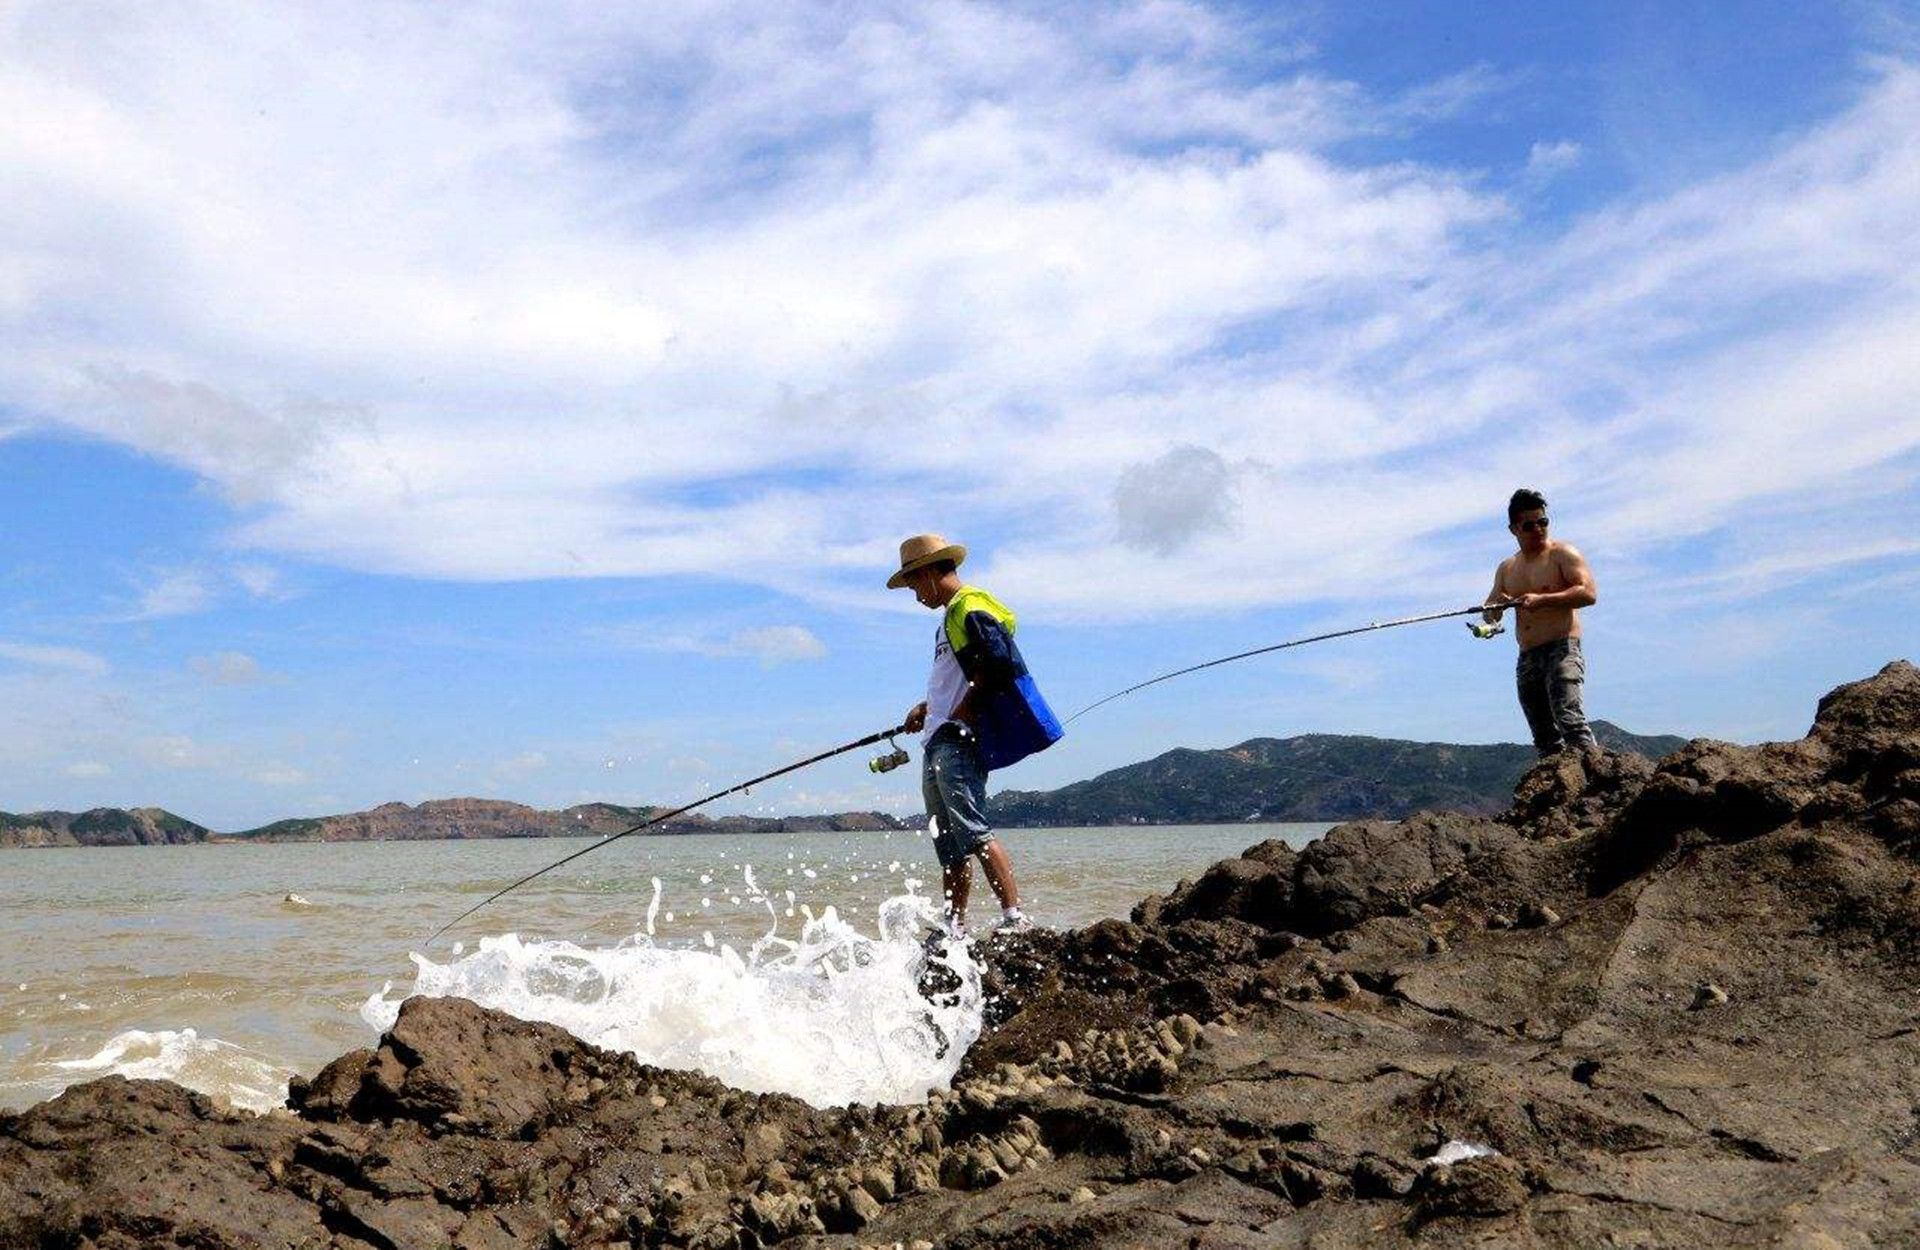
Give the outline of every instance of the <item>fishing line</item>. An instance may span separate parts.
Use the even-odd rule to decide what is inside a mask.
[[[1064,723],[1069,724],[1095,709],[1148,687],[1188,674],[1248,658],[1323,641],[1386,629],[1485,612],[1491,607],[1503,607],[1512,605],[1491,605],[1483,602],[1468,608],[1456,609],[1364,625],[1287,641],[1226,656],[1159,675],[1106,696],[1072,714]]]
[[[468,909],[433,933],[426,941],[428,945],[488,904],[547,873],[622,838],[678,817],[719,799],[811,765],[894,737],[909,731],[903,725],[871,734],[726,788],[683,806],[648,819],[572,853],[511,883]]]
[[[904,725],[879,731],[716,792],[691,803],[645,820],[566,856],[515,881],[466,910],[428,937],[428,945],[481,909],[514,890],[603,846],[690,812],[716,800],[833,757],[866,747],[908,732]],[[1256,656],[1328,640],[1414,624],[1481,613],[1493,605],[1482,603],[1467,607],[1380,622],[1305,637],[1237,653],[1168,672],[1110,694],[1070,715],[1065,722],[1069,724],[1090,712],[1123,697],[1174,678]],[[894,751],[869,765],[876,772],[885,772],[905,761],[905,753],[895,745]]]

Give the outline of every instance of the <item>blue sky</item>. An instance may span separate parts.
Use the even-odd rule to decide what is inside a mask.
[[[544,804],[678,801],[894,721],[923,686],[933,618],[882,585],[902,536],[934,528],[972,545],[968,573],[1016,607],[1029,662],[1063,711],[1160,670],[1314,631],[1474,602],[1509,545],[1501,506],[1515,485],[1537,486],[1597,570],[1603,602],[1587,616],[1591,712],[1636,730],[1757,739],[1798,736],[1823,691],[1912,652],[1920,585],[1920,14],[1903,4],[749,5],[7,6],[0,25],[0,482],[0,810],[157,804],[216,827],[470,793]],[[995,784],[1046,788],[1179,746],[1321,730],[1475,742],[1520,739],[1508,640],[1477,644],[1451,621],[1314,647],[1183,680],[1107,708]],[[743,812],[916,807],[914,780],[841,760],[733,804]]]

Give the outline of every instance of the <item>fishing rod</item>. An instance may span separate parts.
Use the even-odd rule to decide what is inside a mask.
[[[721,790],[678,808],[650,818],[570,854],[513,882],[468,909],[433,933],[427,940],[428,945],[488,904],[547,873],[622,838],[673,819],[719,799],[819,762],[893,738],[908,731],[904,724],[887,730],[876,732]],[[906,761],[905,752],[894,743],[894,751],[871,762],[872,771],[884,772]]]
[[[1191,673],[1260,655],[1338,638],[1414,624],[1480,613],[1496,608],[1506,608],[1514,605],[1482,603],[1469,607],[1374,623],[1305,637],[1237,653],[1165,673],[1111,694],[1081,709],[1068,717],[1066,724],[1104,705],[1148,687]],[[1483,631],[1475,628],[1476,637],[1490,637],[1501,630],[1495,626]]]

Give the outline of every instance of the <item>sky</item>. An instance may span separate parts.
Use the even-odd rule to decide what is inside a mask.
[[[0,10],[0,811],[158,805],[217,829],[447,796],[674,804],[896,722],[924,689],[935,618],[885,583],[902,537],[931,529],[970,546],[964,573],[1014,607],[1028,664],[1063,714],[1156,672],[1310,633],[1479,602],[1506,553],[1505,498],[1529,485],[1595,569],[1601,602],[1585,614],[1589,713],[1635,730],[1756,741],[1800,736],[1825,690],[1913,654],[1920,579],[1920,6],[1896,3],[885,4],[121,5],[17,0]],[[1060,745],[994,777],[994,788],[1049,788],[1170,750],[1317,731],[1465,742],[1523,740],[1510,637],[1479,643],[1451,620],[1307,647],[1165,684],[1087,716]],[[918,807],[917,768],[875,777],[850,755],[716,808],[761,814]]]

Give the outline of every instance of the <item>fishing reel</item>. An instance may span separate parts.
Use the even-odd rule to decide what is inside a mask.
[[[1478,639],[1487,640],[1505,632],[1505,625],[1500,622],[1483,622],[1467,621],[1466,625],[1470,632]]]
[[[893,740],[890,736],[888,740],[892,750],[886,754],[867,761],[869,770],[876,774],[884,774],[910,762],[910,755]]]

